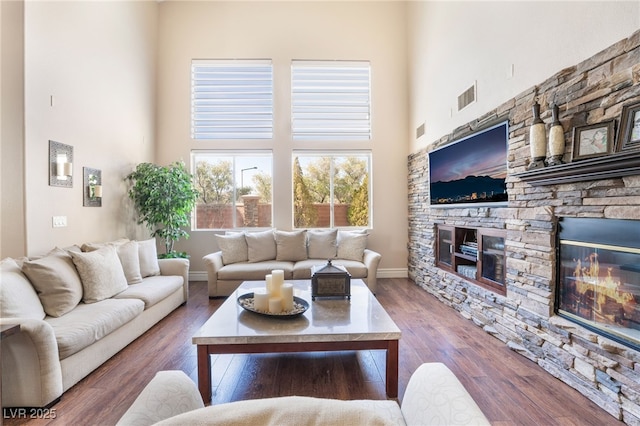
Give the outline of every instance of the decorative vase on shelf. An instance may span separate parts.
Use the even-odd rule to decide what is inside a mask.
[[[540,104],[536,101],[533,106],[533,122],[530,129],[530,147],[531,161],[527,169],[530,170],[541,168],[545,166],[544,161],[546,157],[546,152],[547,148],[545,124],[540,117]]]
[[[549,133],[548,150],[547,165],[550,166],[558,165],[563,163],[562,159],[565,149],[565,141],[563,128],[559,121],[559,108],[555,103],[552,107],[552,124]]]

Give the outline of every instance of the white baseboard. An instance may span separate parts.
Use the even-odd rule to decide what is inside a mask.
[[[189,274],[189,281],[206,281],[208,280],[207,273],[206,271],[190,271]]]
[[[386,268],[384,269],[378,269],[377,274],[378,278],[408,278],[408,268]],[[206,271],[189,271],[189,281],[207,281],[207,275]]]
[[[378,269],[377,274],[377,278],[408,278],[408,268],[386,268],[384,269]]]

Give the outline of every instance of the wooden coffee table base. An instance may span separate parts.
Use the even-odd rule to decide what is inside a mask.
[[[212,394],[211,371],[211,363],[210,354],[262,353],[303,352],[357,350],[372,350],[379,349],[386,350],[386,393],[389,398],[397,398],[398,392],[398,340],[377,340],[373,341],[338,341],[314,342],[237,344],[197,345],[198,369],[198,384],[199,390],[206,405],[211,403]]]

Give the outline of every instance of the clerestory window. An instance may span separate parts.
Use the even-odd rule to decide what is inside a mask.
[[[192,60],[191,117],[191,139],[215,140],[220,139],[270,139],[273,135],[273,72],[271,60]]]
[[[294,140],[338,140],[350,141],[371,139],[371,100],[370,63],[366,61],[308,61],[296,60],[292,62],[291,73],[292,107],[292,136]]]

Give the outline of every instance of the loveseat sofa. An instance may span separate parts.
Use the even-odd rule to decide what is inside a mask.
[[[318,265],[325,265],[330,258],[333,264],[345,267],[352,277],[362,279],[375,295],[377,287],[376,273],[381,258],[380,254],[367,248],[367,233],[363,231],[345,231],[334,229],[326,230],[304,230],[292,231],[270,230],[254,232],[235,232],[215,235],[220,250],[203,257],[207,269],[209,297],[229,296],[243,281],[254,280],[264,280],[266,275],[277,269],[284,270],[285,280],[311,279],[311,267]]]
[[[121,240],[102,244],[88,244],[62,249],[56,248],[43,257],[31,259],[3,259],[1,263],[2,281],[0,288],[1,324],[18,324],[21,331],[1,340],[2,381],[2,407],[44,407],[54,402],[67,390],[175,309],[188,300],[188,275],[189,261],[185,259],[157,259],[155,239],[144,241]]]
[[[391,400],[341,400],[294,396],[241,401],[205,407],[194,383],[181,371],[160,371],[149,383],[119,421],[118,426],[146,426],[154,424],[169,425],[259,425],[263,426],[314,425],[417,425],[421,426],[436,425],[489,425],[490,423],[455,375],[443,363],[424,363],[411,376],[401,405]]]

